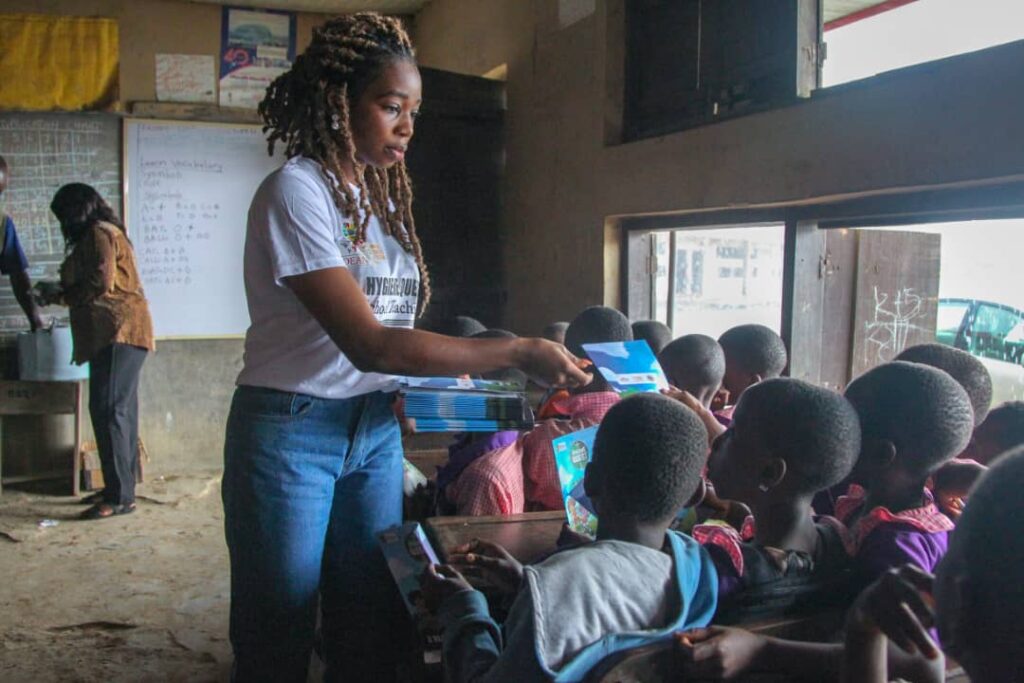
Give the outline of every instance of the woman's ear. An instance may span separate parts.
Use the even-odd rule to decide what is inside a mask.
[[[762,492],[766,492],[773,488],[777,487],[784,480],[787,470],[787,465],[784,459],[775,457],[771,459],[762,470],[759,477],[759,483],[758,487]]]

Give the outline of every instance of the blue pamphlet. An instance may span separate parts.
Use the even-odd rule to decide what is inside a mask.
[[[656,392],[670,387],[664,372],[646,341],[637,340],[628,342],[615,342],[596,344],[584,344],[583,349],[613,390],[623,396],[641,392]]]
[[[592,457],[593,444],[598,428],[596,426],[558,437],[552,441],[553,450],[569,526],[575,532],[595,537],[597,530],[597,518],[593,503],[585,493],[583,484],[585,470]]]

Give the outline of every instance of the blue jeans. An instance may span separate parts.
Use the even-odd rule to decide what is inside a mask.
[[[389,397],[379,392],[349,399],[333,400],[246,386],[236,388],[227,425],[222,493],[231,570],[230,638],[235,655],[233,681],[305,682],[314,640],[319,599],[326,681],[391,681],[399,658],[408,650],[411,626],[374,535],[377,531],[402,521],[402,450],[399,427],[391,410]]]

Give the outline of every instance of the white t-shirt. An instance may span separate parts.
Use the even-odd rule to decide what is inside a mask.
[[[346,267],[361,286],[377,319],[386,326],[412,328],[415,319],[419,287],[419,273],[414,259],[396,239],[384,233],[377,218],[370,216],[365,242],[357,247],[352,243],[357,224],[338,210],[319,164],[305,157],[294,157],[268,176],[258,189],[250,205],[244,254],[244,279],[251,324],[245,337],[244,366],[236,384],[290,391],[326,398],[347,398],[379,390],[392,390],[395,384],[393,376],[358,371],[281,279],[294,275],[334,267]]]

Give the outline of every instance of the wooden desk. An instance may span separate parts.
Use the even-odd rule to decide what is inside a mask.
[[[16,477],[2,477],[2,434],[3,416],[68,414],[75,417],[75,443],[71,457],[72,495],[80,495],[80,460],[83,402],[83,381],[55,382],[0,380],[0,495],[4,483],[15,483],[28,481],[47,480],[67,477],[68,471],[63,470]]]
[[[556,542],[566,518],[564,511],[547,511],[506,516],[467,516],[435,517],[425,520],[424,528],[444,560],[452,548],[479,538],[500,544],[521,562],[528,563],[535,561],[556,549]]]

